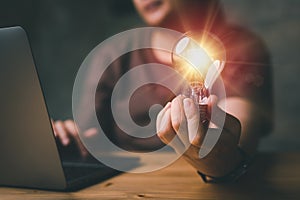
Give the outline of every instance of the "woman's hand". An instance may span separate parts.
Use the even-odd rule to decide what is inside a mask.
[[[82,143],[79,137],[79,133],[78,128],[74,121],[73,120],[59,121],[61,120],[55,121],[51,120],[55,137],[59,139],[59,140],[63,146],[67,146],[70,145],[72,140],[73,140],[78,148],[81,155],[81,156],[85,157],[88,155],[88,151],[87,150]],[[91,137],[97,133],[97,131],[95,128],[91,128],[84,132],[84,137]]]
[[[174,98],[172,102],[169,102],[159,114],[157,118],[157,135],[164,143],[169,145],[178,153],[182,153],[184,158],[199,171],[207,175],[216,177],[225,175],[234,169],[242,159],[237,147],[240,138],[241,126],[239,120],[220,109],[216,104],[216,96],[210,96],[208,107],[208,114],[210,117],[212,108],[214,109],[214,115],[219,116],[225,116],[225,121],[223,129],[222,127],[222,132],[216,144],[208,155],[203,158],[199,158],[199,152],[201,148],[207,148],[201,145],[207,132],[200,122],[199,111],[192,99],[180,95]],[[217,132],[217,128],[210,128],[208,134],[213,134]],[[212,121],[216,127],[218,127],[218,120]],[[218,117],[212,117],[213,120]]]

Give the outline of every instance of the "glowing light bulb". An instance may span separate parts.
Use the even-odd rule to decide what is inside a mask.
[[[224,68],[226,55],[225,49],[220,40],[211,34],[207,32],[202,32],[193,34],[189,33],[185,34],[182,38],[178,40],[173,49],[172,56],[172,61],[175,68],[185,79],[189,84],[189,88],[184,88],[183,94],[191,98],[197,104],[200,111],[200,119],[202,123],[206,126],[208,126],[208,120],[206,115],[207,111],[208,97],[210,96],[209,91],[220,74]]]

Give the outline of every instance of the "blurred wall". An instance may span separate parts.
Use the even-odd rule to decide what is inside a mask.
[[[133,9],[130,0],[28,0],[0,0],[0,27],[21,25],[27,30],[30,41],[51,116],[55,119],[64,119],[72,117],[71,106],[71,98],[73,82],[77,71],[81,63],[90,50],[102,41],[116,33],[131,28],[143,25]],[[297,126],[300,121],[300,82],[297,78],[300,74],[299,59],[299,41],[300,28],[299,24],[300,14],[300,0],[266,0],[262,1],[256,0],[222,0],[230,21],[245,25],[258,34],[264,39],[272,55],[273,60],[275,99],[275,128],[273,133],[262,142],[261,149],[266,150],[289,150],[300,149],[299,131]]]
[[[273,64],[273,74],[275,98],[275,124],[274,131],[271,136],[265,139],[261,144],[261,148],[265,150],[272,150],[276,149],[287,150],[300,149],[300,130],[297,128],[300,123],[300,67],[299,63],[300,41],[300,1],[296,0],[265,0],[261,1],[257,0],[223,0],[227,12],[231,21],[237,22],[243,24],[263,38],[271,52]]]

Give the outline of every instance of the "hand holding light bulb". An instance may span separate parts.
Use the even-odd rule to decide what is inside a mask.
[[[217,78],[219,77],[224,67],[225,61],[225,53],[218,54],[220,58],[211,54],[197,42],[188,36],[184,36],[177,43],[174,48],[172,58],[175,69],[180,73],[189,84],[189,88],[183,88],[183,95],[179,95],[166,105],[157,118],[157,135],[163,142],[169,145],[178,153],[182,154],[187,161],[194,166],[197,170],[209,175],[217,176],[221,176],[227,173],[235,162],[239,162],[240,157],[239,153],[235,150],[240,134],[240,123],[236,118],[226,113],[217,106],[217,98],[209,92]],[[226,116],[223,132],[230,132],[231,134],[222,134],[218,141],[223,141],[217,143],[210,154],[208,156],[212,159],[203,159],[199,157],[199,152],[207,131],[212,108],[214,106],[214,114],[222,116]],[[220,159],[220,152],[232,156],[237,160],[227,163],[222,159],[230,159],[225,156]],[[217,169],[215,165],[224,165],[223,168]],[[218,126],[217,122],[213,121],[214,124]],[[210,133],[214,134],[214,129]]]
[[[210,36],[208,42],[204,42],[204,34],[201,35],[201,38],[193,36],[192,33],[181,38],[176,44],[173,51],[172,58],[173,63],[175,68],[183,77],[189,84],[189,88],[184,88],[182,93],[193,100],[195,104],[197,104],[200,111],[200,118],[203,125],[207,128],[209,120],[208,120],[206,115],[207,111],[207,103],[211,88],[216,80],[219,76],[224,68],[225,62],[225,52],[224,48],[221,44],[221,42],[214,37]],[[217,50],[215,54],[210,53],[207,49],[205,49],[204,45],[211,49],[213,48]],[[209,34],[205,33],[205,38],[208,38]]]

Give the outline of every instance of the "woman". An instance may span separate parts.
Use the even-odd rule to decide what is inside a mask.
[[[211,95],[209,107],[214,107],[217,111],[226,113],[225,122],[221,136],[211,152],[204,158],[199,157],[202,142],[206,132],[203,127],[196,129],[190,128],[199,124],[199,117],[198,112],[192,100],[181,95],[176,97],[164,88],[150,85],[142,89],[141,94],[146,91],[151,91],[152,97],[143,99],[144,105],[139,111],[132,110],[132,118],[142,125],[147,123],[148,109],[154,103],[159,103],[166,106],[162,109],[157,118],[157,135],[146,140],[137,139],[125,134],[114,124],[111,111],[107,109],[111,99],[110,95],[116,82],[123,74],[134,66],[153,61],[171,66],[171,55],[165,52],[152,50],[133,52],[113,63],[105,76],[101,78],[96,96],[96,106],[99,122],[105,130],[114,130],[114,134],[109,136],[112,142],[125,149],[136,151],[145,151],[160,148],[165,144],[178,148],[171,143],[173,138],[178,136],[180,143],[191,145],[184,154],[184,158],[200,173],[205,180],[210,178],[214,181],[226,181],[237,178],[241,173],[240,168],[245,165],[256,150],[261,136],[269,132],[271,128],[272,104],[271,70],[268,53],[259,38],[245,29],[227,23],[219,0],[133,0],[136,10],[148,25],[172,29],[183,33],[188,32],[199,32],[204,30],[217,36],[223,43],[226,49],[227,61],[222,74],[226,92],[226,99],[217,99]],[[54,123],[55,132],[64,145],[68,145],[70,136],[78,138],[73,120],[64,122],[58,121]],[[150,41],[155,47],[155,44],[171,42],[170,38],[158,33],[150,35]],[[185,122],[189,131],[183,131],[179,128]],[[93,135],[97,130],[87,128],[88,135]],[[87,154],[77,138],[76,139],[83,153]],[[106,118],[101,118],[101,113],[107,113]],[[185,139],[192,135],[196,137],[185,140]],[[135,94],[142,99],[144,95]],[[208,110],[208,115],[212,114]],[[126,69],[125,65],[130,67]]]

